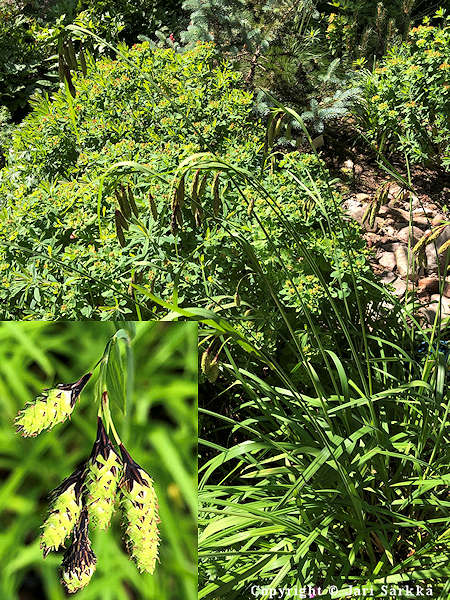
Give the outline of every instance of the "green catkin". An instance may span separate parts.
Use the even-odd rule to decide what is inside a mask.
[[[180,180],[176,189],[177,197],[177,204],[180,208],[181,210],[184,206],[185,196],[185,175],[184,173],[180,179]]]
[[[152,215],[154,220],[157,221],[158,219],[158,214],[156,204],[154,198],[150,192],[149,193],[148,197],[149,201],[149,204],[151,212]]]
[[[68,61],[68,65],[69,63],[71,69],[75,71],[78,69],[78,64],[74,46],[72,41],[69,38],[67,41]]]
[[[58,68],[59,78],[61,82],[64,82],[65,73],[64,68],[64,58],[62,54],[59,54],[58,59]]]
[[[88,464],[85,484],[87,492],[86,505],[89,511],[90,519],[93,524],[101,529],[105,529],[109,526],[113,512],[116,492],[121,472],[121,461],[110,440],[103,425],[102,419],[98,416],[98,425],[97,436]]]
[[[82,376],[78,381],[71,384],[60,384],[54,388],[49,389],[44,391],[43,395],[36,398],[34,402],[27,404],[24,409],[19,412],[15,420],[17,431],[21,433],[23,437],[35,436],[45,429],[51,429],[57,424],[66,420],[71,414],[74,408],[75,404],[83,389],[91,377],[92,372]]]
[[[127,220],[125,218],[123,214],[120,210],[116,209],[115,213],[116,217],[116,222],[118,222],[119,223],[121,228],[125,230],[129,230],[129,224]]]
[[[126,220],[131,219],[131,208],[129,204],[128,197],[124,186],[122,184],[115,192],[117,201],[118,201],[120,209]]]
[[[126,246],[126,241],[124,235],[122,223],[123,216],[118,209],[115,212],[115,221],[116,231],[117,237],[122,248]]]
[[[208,349],[203,352],[201,359],[201,369],[202,373],[206,376],[209,371],[211,363],[211,358],[209,349]]]
[[[78,468],[68,477],[52,492],[51,496],[53,501],[51,510],[49,515],[42,527],[40,547],[45,558],[50,551],[55,551],[64,545],[65,540],[72,532],[77,522],[81,512],[82,506],[82,490],[84,482],[85,464]]]
[[[133,213],[136,218],[139,216],[139,211],[135,201],[134,194],[132,189],[130,185],[127,186],[129,204]]]
[[[214,216],[217,217],[220,215],[221,206],[220,193],[219,185],[220,183],[219,177],[221,172],[219,170],[215,175],[213,180],[212,187],[213,211]]]
[[[81,47],[79,54],[79,58],[81,70],[84,77],[86,77],[87,73],[87,65],[85,55],[83,50]]]
[[[121,443],[120,447],[123,463],[123,476],[120,484],[121,492],[121,504],[126,528],[127,550],[136,563],[138,568],[142,572],[153,573],[158,555],[159,536],[157,527],[159,522],[157,498],[153,486],[153,482],[149,475],[132,459]]]
[[[72,79],[71,71],[68,65],[64,62],[63,65],[63,72],[64,78],[67,83],[68,88],[70,93],[73,98],[75,98],[76,94],[76,92]]]
[[[207,378],[210,383],[212,383],[216,382],[220,372],[217,357],[211,361],[211,362],[208,373],[207,374]]]
[[[96,557],[92,550],[90,541],[88,534],[89,518],[87,509],[85,506],[81,512],[79,520],[74,530],[73,543],[66,552],[62,564],[62,581],[68,593],[74,593],[88,585],[96,568]]]

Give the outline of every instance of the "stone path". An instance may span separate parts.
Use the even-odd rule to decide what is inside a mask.
[[[353,194],[345,200],[344,207],[350,216],[362,224],[367,244],[373,251],[372,267],[383,283],[390,286],[399,299],[405,296],[407,289],[415,292],[416,297],[423,305],[421,313],[429,323],[433,323],[436,313],[440,310],[443,324],[450,316],[450,276],[446,278],[442,296],[439,293],[439,273],[443,275],[446,262],[450,264],[450,247],[439,254],[439,250],[450,238],[450,214],[444,215],[437,205],[424,201],[400,188],[397,183],[391,183],[389,187],[385,204],[380,207],[372,227],[367,220],[363,223],[364,216],[374,196],[363,193]],[[433,242],[427,244],[421,262],[412,252],[412,248],[426,234],[436,230],[441,225],[439,234]]]

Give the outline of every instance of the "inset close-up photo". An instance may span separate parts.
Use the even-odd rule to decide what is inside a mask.
[[[82,599],[103,600],[160,600],[195,599],[197,595],[197,329],[196,323],[101,322],[21,323],[1,322],[0,327],[0,517],[1,597],[10,600],[59,600],[71,593]]]

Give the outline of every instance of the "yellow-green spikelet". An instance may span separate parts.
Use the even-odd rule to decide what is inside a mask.
[[[91,548],[91,543],[88,536],[88,528],[89,520],[87,508],[85,506],[81,512],[79,520],[74,530],[73,540],[72,544],[65,553],[62,565],[62,582],[69,593],[74,593],[86,586],[90,581],[95,570],[96,566],[96,558]]]
[[[105,529],[109,526],[113,512],[116,492],[121,472],[122,463],[109,438],[102,423],[102,419],[99,416],[97,436],[88,464],[88,468],[86,476],[86,488],[87,492],[86,505],[88,508],[91,521],[95,525],[101,529]]]
[[[71,414],[74,408],[76,401],[87,383],[91,377],[91,373],[82,376],[78,381],[71,384],[60,384],[54,388],[45,390],[43,394],[35,399],[35,401],[27,404],[24,409],[19,412],[15,420],[17,431],[21,433],[23,437],[35,436],[45,429],[51,429],[57,424],[66,420]]]
[[[72,532],[79,518],[82,507],[82,502],[81,493],[83,485],[85,467],[83,465],[78,468],[55,489],[52,493],[53,503],[50,514],[42,526],[40,548],[43,550],[44,558],[52,551],[58,550],[64,543],[66,539]]]
[[[158,503],[152,480],[148,474],[133,460],[124,447],[120,444],[124,470],[121,482],[121,505],[125,521],[127,545],[128,552],[135,561],[140,572],[153,573],[158,555],[159,536],[158,531]]]

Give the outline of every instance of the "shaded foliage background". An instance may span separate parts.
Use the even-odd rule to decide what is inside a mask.
[[[13,421],[17,411],[43,389],[59,382],[71,382],[93,367],[102,354],[106,342],[116,329],[112,323],[43,322],[35,323],[15,323],[1,322],[0,327],[0,560],[0,596],[4,599],[40,599],[57,600],[66,597],[57,575],[62,553],[52,553],[44,562],[39,546],[39,533],[48,509],[48,492],[58,485],[90,451],[95,438],[97,405],[94,401],[94,382],[90,382],[72,416],[71,420],[34,439],[24,439],[15,433]],[[133,345],[135,365],[134,392],[127,416],[114,413],[120,434],[131,454],[153,477],[159,500],[161,524],[160,562],[153,576],[140,574],[124,551],[119,514],[115,513],[111,528],[105,532],[92,531],[94,550],[98,559],[97,570],[89,586],[76,596],[82,599],[174,599],[182,597],[191,600],[197,597],[196,525],[197,511],[197,442],[196,432],[197,356],[196,352],[197,328],[195,323],[173,324],[137,323]]]

